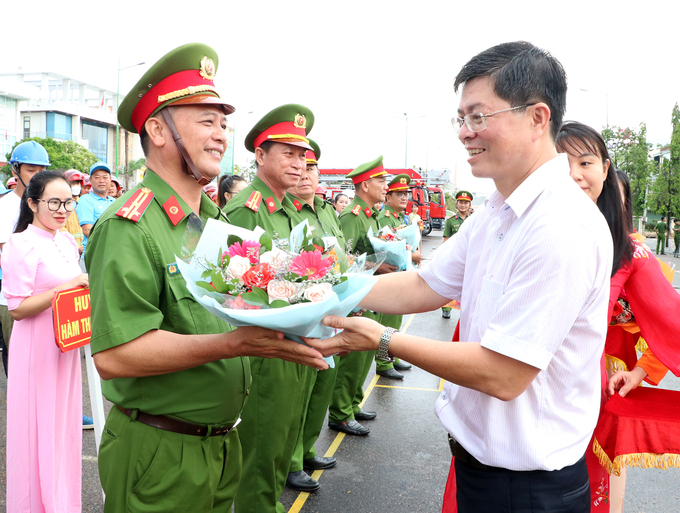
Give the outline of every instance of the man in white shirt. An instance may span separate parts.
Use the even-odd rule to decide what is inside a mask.
[[[500,44],[475,56],[459,71],[454,89],[462,88],[457,118],[452,120],[468,153],[473,175],[493,179],[498,190],[439,251],[433,263],[421,271],[382,276],[360,306],[393,314],[436,310],[453,299],[461,301],[460,343],[445,343],[396,332],[367,319],[330,317],[326,322],[345,331],[331,339],[310,342],[327,354],[349,350],[378,350],[383,357],[397,356],[448,380],[434,408],[450,437],[455,460],[456,496],[445,496],[445,503],[457,501],[458,512],[501,511],[590,512],[588,476],[584,458],[599,412],[601,384],[600,362],[606,334],[609,285],[612,261],[612,243],[607,224],[594,204],[570,179],[567,160],[557,155],[553,144],[566,107],[566,76],[559,62],[548,53],[525,42]]]
[[[13,174],[17,179],[16,189],[0,198],[0,253],[10,235],[14,232],[19,215],[21,199],[28,183],[35,174],[46,169],[50,164],[47,152],[42,145],[34,141],[27,141],[16,146],[10,159]],[[0,321],[7,350],[9,349],[11,331],[13,326],[13,320],[8,311],[7,302],[4,293],[0,293]]]

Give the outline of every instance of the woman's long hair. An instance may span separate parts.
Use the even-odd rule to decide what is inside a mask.
[[[609,167],[602,191],[597,199],[596,204],[607,221],[613,241],[613,255],[612,276],[618,271],[620,267],[631,261],[633,253],[633,245],[629,235],[633,231],[628,229],[633,224],[626,221],[625,207],[622,201],[617,174],[611,162],[605,141],[597,131],[586,125],[578,122],[568,121],[562,125],[556,139],[556,146],[559,152],[571,153],[579,147],[583,148],[600,157],[605,166],[609,160]]]
[[[70,188],[70,184],[60,172],[49,170],[39,172],[32,177],[25,190],[20,205],[20,213],[14,233],[19,233],[25,231],[29,224],[33,223],[34,213],[31,209],[28,203],[29,197],[37,205],[47,185],[54,180],[63,180]]]
[[[623,202],[624,218],[626,230],[630,233],[634,233],[633,218],[633,209],[632,196],[629,179],[625,172],[617,168],[616,173],[620,186],[623,190],[624,201]]]
[[[233,187],[236,182],[246,182],[245,178],[241,176],[237,175],[224,175],[219,179],[218,186],[218,206],[221,210],[226,205],[226,201],[224,195],[226,193],[232,194]]]

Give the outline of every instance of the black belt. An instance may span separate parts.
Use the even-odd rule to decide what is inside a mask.
[[[210,436],[226,436],[239,424],[241,419],[239,418],[236,423],[230,426],[217,427],[195,424],[160,415],[151,415],[138,410],[128,409],[118,406],[123,413],[137,421],[156,428],[176,433],[203,437]]]
[[[448,437],[449,446],[452,454],[457,460],[466,464],[476,469],[487,471],[492,470],[508,470],[499,467],[495,467],[483,464],[475,458],[461,445],[449,434]]]

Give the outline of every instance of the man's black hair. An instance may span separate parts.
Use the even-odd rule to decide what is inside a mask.
[[[470,60],[460,71],[454,80],[454,91],[457,92],[460,86],[471,80],[482,77],[488,77],[493,81],[495,93],[502,99],[510,103],[512,107],[541,102],[549,107],[551,114],[551,135],[554,141],[561,126],[566,107],[567,80],[565,71],[559,61],[547,52],[527,42],[517,41],[498,45],[481,52]]]

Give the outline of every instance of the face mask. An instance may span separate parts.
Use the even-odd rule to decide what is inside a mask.
[[[71,187],[71,191],[73,196],[77,196],[80,195],[81,191],[81,186],[79,185],[74,185],[72,186]]]

